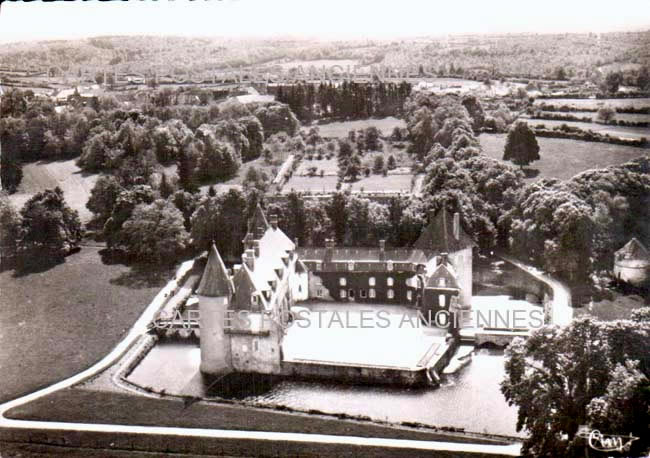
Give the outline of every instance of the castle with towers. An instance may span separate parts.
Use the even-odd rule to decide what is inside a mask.
[[[290,324],[291,308],[298,302],[311,300],[332,302],[333,307],[343,302],[402,305],[418,309],[422,314],[469,308],[472,294],[472,250],[475,244],[462,228],[459,215],[442,210],[433,217],[412,248],[389,249],[382,240],[377,248],[335,247],[330,239],[323,248],[299,248],[278,226],[277,217],[272,216],[268,219],[258,204],[245,237],[241,264],[228,271],[214,244],[210,249],[204,272],[196,292],[199,300],[200,322],[201,371],[206,374],[219,375],[231,372],[269,374],[283,374],[283,339]]]

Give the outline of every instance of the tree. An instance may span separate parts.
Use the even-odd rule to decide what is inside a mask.
[[[21,220],[19,215],[14,208],[5,193],[0,192],[0,249],[4,257],[13,257],[17,251],[21,225]]]
[[[623,81],[623,77],[622,73],[617,71],[618,72],[612,72],[608,73],[602,86],[602,89],[604,92],[613,94],[617,92],[619,88]]]
[[[94,215],[94,220],[102,227],[111,215],[118,197],[123,190],[118,180],[113,176],[100,176],[92,189],[86,206]]]
[[[388,156],[387,162],[387,166],[388,170],[392,170],[396,168],[396,162],[395,158],[392,154]]]
[[[344,242],[348,218],[347,207],[347,199],[345,194],[341,192],[337,192],[332,197],[328,204],[326,205],[325,210],[331,222],[336,242],[341,246]]]
[[[198,191],[198,187],[194,175],[194,168],[193,159],[188,152],[184,151],[180,153],[178,161],[178,181],[180,188],[189,193],[194,193]]]
[[[649,71],[647,66],[642,66],[639,70],[636,83],[640,90],[645,90],[649,88],[650,88],[650,76]]]
[[[608,123],[612,120],[613,120],[616,114],[616,111],[612,108],[608,106],[604,106],[599,109],[597,115],[598,120],[600,120],[606,123]]]
[[[576,456],[584,446],[576,436],[579,426],[585,424],[609,434],[632,435],[642,438],[633,443],[628,455],[639,456],[650,446],[649,424],[650,386],[648,379],[650,372],[650,324],[625,321],[602,323],[590,317],[575,320],[567,327],[546,326],[534,331],[526,341],[517,338],[506,350],[506,378],[501,385],[501,389],[509,404],[519,406],[517,430],[525,429],[529,434],[524,443],[522,453],[545,457]]]
[[[376,156],[373,165],[373,172],[376,174],[380,174],[383,172],[384,168],[384,161],[383,156],[379,155],[380,156]]]
[[[187,247],[189,238],[184,226],[183,214],[171,203],[163,199],[159,199],[150,204],[140,204],[136,206],[128,220],[124,224],[122,228],[123,242],[126,253],[135,259],[142,260],[147,262],[166,263],[174,263]]]
[[[52,190],[46,190],[35,195],[25,203],[20,212],[22,220],[19,248],[20,252],[26,255],[38,254],[39,257],[44,256],[54,258],[60,258],[71,252],[81,241],[82,231],[81,224],[77,212],[69,208],[64,199],[62,190],[58,186]]]
[[[104,225],[103,234],[106,240],[109,249],[118,249],[123,247],[124,240],[121,231],[123,224],[130,218],[133,211],[136,206],[143,203],[148,204],[152,203],[156,199],[156,194],[150,186],[144,185],[138,185],[128,189],[123,190],[119,195],[115,203],[110,217]]]
[[[539,152],[540,149],[534,133],[524,121],[518,121],[509,130],[504,151],[503,160],[511,161],[522,168],[532,162],[540,159]]]

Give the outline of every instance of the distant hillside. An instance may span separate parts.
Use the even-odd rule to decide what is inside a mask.
[[[223,68],[268,64],[295,63],[328,59],[354,59],[362,64],[413,65],[424,65],[444,73],[465,72],[481,70],[504,76],[550,77],[561,67],[568,77],[575,76],[586,76],[601,69],[618,68],[622,65],[650,65],[650,31],[597,34],[534,34],[474,35],[392,41],[349,41],[327,42],[303,40],[239,40],[210,38],[107,36],[71,41],[52,41],[6,44],[0,50],[0,74],[9,70],[32,70],[50,67],[71,68],[94,66],[102,67],[115,66],[116,71],[146,72],[159,65],[168,66],[175,70],[198,72]]]

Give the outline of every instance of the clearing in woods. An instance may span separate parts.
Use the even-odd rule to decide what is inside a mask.
[[[84,224],[92,218],[92,213],[85,207],[91,192],[99,175],[84,173],[75,163],[75,159],[63,161],[30,163],[23,166],[23,178],[17,192],[9,197],[16,209],[20,210],[26,201],[36,193],[59,186],[63,191],[67,204],[73,209],[79,212],[80,219]]]

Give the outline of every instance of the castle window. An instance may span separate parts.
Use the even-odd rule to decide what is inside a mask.
[[[316,293],[317,297],[322,298],[323,296],[323,289],[321,288],[317,288]]]
[[[353,271],[354,269],[354,262],[348,262],[348,270]]]
[[[341,299],[345,299],[347,297],[347,293],[346,290],[342,289],[340,291],[340,297]]]
[[[339,282],[340,286],[346,286],[347,282],[346,283],[346,278],[344,277],[340,277],[340,278]]]
[[[387,269],[388,271],[392,271],[394,266],[392,261],[388,261],[387,264]]]
[[[369,286],[375,286],[375,277],[370,277],[369,280]]]
[[[358,292],[360,293],[360,297],[362,298],[366,298],[367,296],[367,291],[364,289],[362,289]]]
[[[370,298],[374,298],[376,297],[376,293],[374,288],[370,288],[369,291],[369,296]]]
[[[387,295],[388,299],[393,299],[394,297],[394,290],[392,289],[388,289],[387,291]]]
[[[406,294],[408,302],[409,301],[413,300],[412,299],[412,291],[410,290],[408,290]]]
[[[394,279],[392,277],[388,277],[387,280],[387,285],[389,286],[393,286],[394,283]]]

